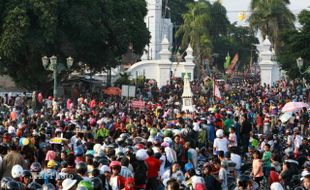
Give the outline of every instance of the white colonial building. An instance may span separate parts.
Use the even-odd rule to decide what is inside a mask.
[[[136,63],[131,66],[127,71],[131,76],[132,79],[142,75],[146,77],[146,79],[153,79],[157,81],[158,87],[161,87],[167,84],[170,80],[172,73],[174,77],[184,77],[187,72],[190,82],[194,77],[194,69],[195,65],[192,61],[194,60],[192,47],[191,49],[190,45],[186,51],[187,55],[184,62],[171,62],[171,53],[170,48],[172,47],[173,35],[173,26],[171,22],[170,18],[163,18],[162,9],[162,0],[146,0],[148,12],[145,18],[146,24],[150,32],[151,37],[149,45],[145,47],[145,51],[141,59],[142,61]]]

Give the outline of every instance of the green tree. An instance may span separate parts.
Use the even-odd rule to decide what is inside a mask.
[[[208,27],[208,23],[212,22],[211,21],[211,17],[210,12],[211,7],[210,3],[202,0],[195,3],[191,3],[187,5],[189,11],[182,15],[184,23],[180,27],[176,33],[176,37],[182,36],[181,48],[185,50],[189,43],[193,48],[196,59],[196,64],[199,77],[203,69],[202,60],[207,57],[209,57],[212,49],[212,41],[211,43]]]
[[[278,54],[278,60],[281,66],[281,68],[287,71],[287,75],[292,79],[296,78],[301,77],[300,73],[299,73],[296,61],[297,58],[300,57],[304,59],[304,66],[301,71],[304,72],[306,68],[310,67],[310,53],[309,55],[310,49],[310,11],[304,9],[298,16],[299,21],[302,26],[299,30],[292,29],[284,31],[281,35],[281,40],[284,44]],[[310,78],[310,73],[305,73],[304,77],[309,80]]]
[[[126,52],[129,42],[133,43],[134,48],[136,52],[141,54],[144,47],[148,42],[150,36],[143,19],[147,12],[145,0],[90,0],[92,1],[78,0],[0,0],[0,56],[2,57],[0,64],[3,72],[10,75],[18,85],[30,89],[44,89],[50,77],[44,69],[41,62],[42,55],[56,55],[60,60],[64,62],[66,57],[71,56],[78,62],[86,63],[93,70],[100,70],[118,64],[119,57]]]
[[[256,31],[260,30],[263,37],[267,35],[270,36],[274,48],[277,53],[281,46],[281,42],[279,36],[281,31],[285,29],[290,29],[294,28],[294,24],[295,18],[294,14],[289,10],[288,6],[290,2],[289,0],[252,0],[250,6],[252,13],[249,18],[249,22],[251,27]]]

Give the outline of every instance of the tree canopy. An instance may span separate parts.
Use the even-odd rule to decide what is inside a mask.
[[[310,49],[310,11],[304,10],[298,15],[299,22],[302,26],[299,30],[293,29],[287,30],[281,34],[281,40],[284,44],[278,54],[278,59],[281,66],[287,73],[290,78],[296,78],[301,76],[298,70],[296,59],[299,57],[303,58],[304,62],[304,66],[301,70],[303,73],[310,65],[310,53],[309,55]],[[309,80],[310,78],[310,74],[306,72],[304,76]]]
[[[202,0],[197,2],[188,4],[188,11],[183,14],[183,18],[184,24],[180,26],[179,30],[177,31],[176,35],[182,37],[182,49],[185,49],[189,43],[193,47],[196,58],[196,63],[199,71],[204,69],[203,60],[209,60],[208,63],[211,62],[213,55],[216,55],[215,63],[218,69],[224,70],[223,66],[227,52],[233,57],[235,53],[239,53],[239,61],[241,64],[241,68],[249,64],[252,57],[254,62],[257,56],[255,50],[257,49],[252,45],[258,43],[258,39],[254,35],[254,31],[247,27],[236,26],[228,21],[226,8],[218,1],[211,3]]]
[[[294,24],[295,18],[294,14],[289,10],[288,6],[291,2],[288,0],[252,0],[250,6],[252,13],[249,18],[249,22],[251,27],[256,31],[260,31],[263,38],[267,35],[269,36],[272,42],[274,48],[277,53],[282,43],[281,42],[279,36],[281,32],[285,29],[290,29],[294,28]]]
[[[71,56],[78,62],[86,63],[91,69],[101,70],[110,66],[116,65],[122,54],[126,53],[129,43],[132,43],[135,51],[141,54],[143,49],[148,42],[150,35],[144,22],[144,18],[147,12],[145,0],[93,0],[89,1],[81,0],[0,0],[0,40],[1,72],[10,75],[18,85],[30,89],[42,89],[44,84],[48,81],[48,76],[41,63],[41,57],[45,55],[50,56],[55,54],[58,58],[59,62],[64,61],[66,57]]]

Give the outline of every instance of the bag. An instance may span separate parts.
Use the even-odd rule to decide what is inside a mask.
[[[200,183],[197,183],[195,186],[195,190],[207,190],[204,184]]]

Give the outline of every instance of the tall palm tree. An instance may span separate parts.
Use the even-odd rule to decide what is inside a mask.
[[[176,37],[182,37],[181,49],[185,49],[190,43],[193,48],[196,59],[196,64],[198,68],[198,76],[200,76],[200,71],[203,70],[202,63],[202,59],[210,56],[212,44],[210,39],[208,27],[208,22],[209,24],[211,20],[210,11],[211,7],[209,2],[201,0],[201,1],[193,3],[188,3],[188,12],[182,15],[184,23],[180,27],[176,33]]]
[[[294,28],[294,24],[295,18],[294,14],[289,10],[288,6],[290,2],[289,0],[252,0],[250,7],[252,13],[249,18],[249,22],[251,27],[257,32],[259,30],[264,38],[267,34],[269,36],[273,44],[275,51],[278,52],[278,50],[281,46],[281,44],[279,36],[280,32],[286,29],[290,29]]]

